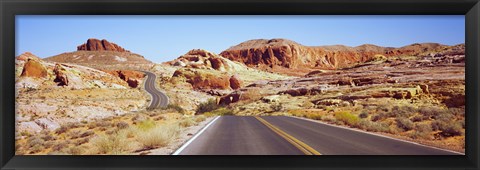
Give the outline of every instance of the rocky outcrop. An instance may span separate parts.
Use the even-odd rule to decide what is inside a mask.
[[[39,78],[43,78],[47,77],[47,70],[44,65],[41,64],[38,60],[32,59],[28,59],[28,60],[24,65],[21,75],[23,77],[30,77]]]
[[[144,78],[145,76],[146,75],[142,72],[131,70],[103,70],[106,72],[120,78],[121,79],[128,83],[129,86],[133,88],[137,88],[140,83],[140,80]]]
[[[230,87],[233,89],[238,89],[242,87],[243,85],[243,83],[238,76],[239,75],[235,75],[231,76],[229,80],[230,84]]]
[[[237,92],[236,92],[220,97],[218,104],[221,105],[229,105],[227,104],[238,102],[240,99],[241,93]]]
[[[170,65],[183,67],[190,68],[209,69],[221,71],[228,71],[230,68],[225,58],[222,57],[214,53],[201,49],[194,49],[192,50],[172,61],[166,63]]]
[[[383,47],[367,44],[355,47],[351,47],[339,45],[331,46],[305,46],[289,40],[283,39],[273,39],[269,40],[263,39],[256,39],[241,43],[226,50],[220,53],[220,55],[233,61],[244,63],[248,66],[262,68],[273,68],[277,66],[288,68],[341,68],[368,61],[384,59],[390,56],[405,55],[420,55],[445,49],[451,47],[434,43],[414,44],[399,48]]]
[[[80,51],[111,51],[124,52],[128,52],[130,51],[126,50],[118,45],[114,43],[112,43],[104,39],[102,40],[91,38],[87,40],[87,42],[77,47],[77,50]]]
[[[200,70],[186,69],[179,69],[174,72],[174,73],[172,78],[176,79],[174,78],[184,77],[189,84],[191,84],[193,88],[197,90],[214,89],[230,89],[230,84],[229,77],[222,75],[215,75],[211,73],[199,71]]]
[[[29,52],[24,52],[26,53],[23,53],[15,58],[18,60],[24,61],[28,61],[30,59],[37,60],[41,60],[40,58],[33,54]]]

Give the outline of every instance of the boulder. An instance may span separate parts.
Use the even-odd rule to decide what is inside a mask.
[[[238,102],[240,99],[241,94],[239,93],[231,93],[231,94],[224,96],[222,96],[219,100],[218,104],[221,105],[229,105],[227,104]]]
[[[68,86],[69,84],[69,80],[67,75],[66,72],[65,68],[64,68],[59,64],[57,63],[53,71],[54,71],[55,77],[54,82],[56,82],[58,86]]]
[[[235,75],[231,76],[229,80],[230,84],[230,87],[233,89],[238,89],[242,87],[243,85],[243,83],[238,76],[239,75]]]
[[[22,71],[21,76],[24,77],[44,78],[47,77],[47,70],[38,60],[32,59],[28,59],[28,60],[25,64]]]

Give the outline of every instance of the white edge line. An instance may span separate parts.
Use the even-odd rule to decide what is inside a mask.
[[[221,116],[216,116],[212,121],[207,124],[204,128],[188,141],[173,153],[172,155],[177,155],[181,152],[191,143],[199,136],[211,125]]]
[[[403,142],[409,143],[426,147],[430,148],[444,151],[461,155],[465,155],[466,154],[454,151],[436,147],[422,144],[410,141],[399,139],[371,132],[365,131],[358,129],[347,127],[331,124],[326,123],[321,121],[309,119],[307,118],[291,116],[286,116],[289,117],[294,118],[302,120],[305,120],[321,124],[329,126],[334,127],[340,128],[348,130],[362,133],[376,136],[390,139],[398,141]]]

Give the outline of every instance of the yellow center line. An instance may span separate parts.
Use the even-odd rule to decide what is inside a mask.
[[[257,116],[254,117],[280,136],[286,140],[297,148],[301,151],[307,155],[321,155],[321,153],[317,151],[308,145],[292,136],[283,131],[277,127],[271,124],[262,118]]]

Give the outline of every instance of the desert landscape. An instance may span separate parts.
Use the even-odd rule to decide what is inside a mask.
[[[285,128],[268,117],[291,117],[382,136],[458,153],[465,153],[465,44],[449,46],[436,43],[415,43],[397,48],[366,44],[354,47],[340,45],[322,46],[306,46],[289,39],[251,39],[230,47],[217,54],[204,49],[193,49],[171,61],[160,63],[155,63],[140,55],[105,39],[90,38],[85,43],[79,42],[76,51],[41,58],[27,51],[16,57],[16,155],[165,155],[172,154],[207,128],[219,117],[244,119],[256,118],[274,131],[278,128],[279,133],[289,133],[300,141],[298,145],[310,145],[308,137],[303,140],[301,135],[295,136]],[[160,94],[168,97],[159,99],[155,96]],[[248,128],[240,128],[236,130],[248,132]],[[231,140],[242,141],[240,135]],[[184,152],[196,153],[187,147]],[[252,126],[252,131],[260,130]],[[326,148],[322,153],[330,152]],[[230,124],[234,129],[237,124]]]

